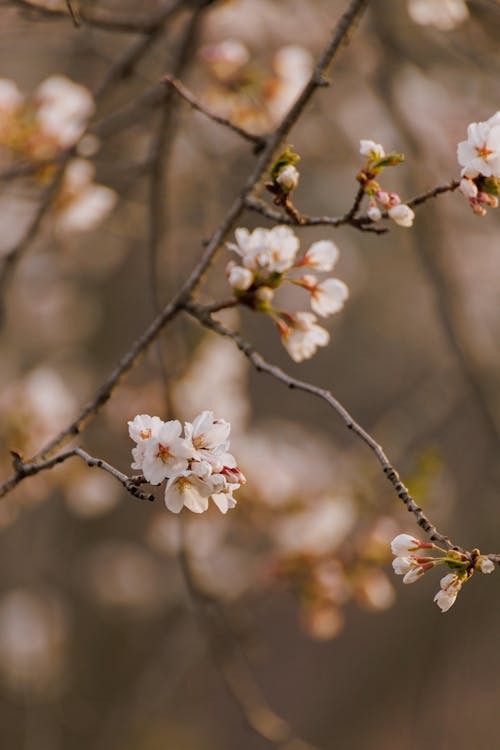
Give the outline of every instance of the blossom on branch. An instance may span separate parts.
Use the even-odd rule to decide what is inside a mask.
[[[462,176],[469,178],[475,178],[481,175],[485,177],[500,177],[500,110],[487,120],[483,122],[471,123],[467,130],[467,139],[459,143],[457,149],[457,159],[462,168]]]
[[[291,313],[277,309],[272,306],[275,290],[287,281],[308,291],[313,312],[320,316],[327,317],[341,310],[349,295],[348,286],[340,279],[330,278],[320,281],[313,274],[306,274],[296,279],[287,273],[296,269],[309,268],[319,271],[331,271],[339,256],[339,250],[333,242],[326,240],[314,242],[301,258],[297,259],[299,248],[299,240],[291,228],[286,226],[276,226],[271,229],[257,228],[251,232],[244,228],[236,228],[235,233],[236,242],[228,243],[228,248],[240,255],[242,266],[230,260],[225,271],[239,303],[269,314],[278,326],[283,344],[294,361],[300,362],[313,356],[318,347],[327,345],[330,339],[328,331],[317,324],[316,315],[306,312]]]
[[[136,445],[132,452],[134,460],[131,468],[142,471],[149,484],[157,485],[167,480],[165,491],[165,502],[168,509],[177,514],[184,506],[193,512],[198,513],[207,511],[210,497],[223,514],[237,505],[232,493],[246,481],[229,449],[230,424],[223,420],[215,419],[212,411],[204,411],[191,422],[186,422],[183,429],[179,420],[162,421],[158,416],[138,415],[128,423],[130,436]]]

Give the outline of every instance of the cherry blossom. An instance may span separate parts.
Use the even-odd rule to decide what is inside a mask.
[[[389,217],[396,223],[400,226],[407,228],[411,227],[414,221],[415,215],[414,211],[408,206],[405,204],[401,203],[391,207],[388,211]]]
[[[301,362],[312,357],[315,353],[318,347],[327,345],[330,339],[330,335],[328,331],[317,324],[317,319],[314,314],[306,312],[299,312],[287,316],[287,322],[281,321],[278,323],[282,336],[282,342],[292,359],[296,362]]]
[[[462,167],[462,176],[469,178],[474,178],[479,176],[500,178],[500,112],[497,112],[485,122],[470,123],[467,130],[467,139],[459,143],[457,149],[458,162]]]
[[[282,273],[293,267],[299,247],[299,241],[291,228],[279,224],[271,229],[258,228],[251,232],[243,227],[235,230],[236,243],[228,243],[228,247],[240,256],[245,267],[255,272]]]
[[[322,317],[326,317],[340,311],[349,295],[349,290],[345,283],[338,279],[332,278],[319,282],[313,275],[307,275],[298,281],[311,292],[311,309],[318,315]]]
[[[290,164],[281,170],[276,178],[276,181],[285,192],[289,192],[293,190],[297,187],[299,180],[300,174],[296,167]]]
[[[215,418],[212,411],[203,411],[192,422],[185,422],[183,435],[182,426],[178,420],[162,421],[159,417],[140,414],[128,423],[130,437],[137,443],[132,452],[134,460],[132,468],[141,470],[148,483],[158,485],[166,479],[165,500],[167,508],[177,514],[184,507],[196,513],[201,513],[208,509],[210,497],[221,512],[225,513],[237,504],[232,494],[246,481],[232,454],[228,453],[230,426],[225,420]]]
[[[376,161],[385,157],[385,151],[382,145],[377,143],[372,140],[360,140],[360,154],[367,157],[372,161]]]
[[[339,255],[339,250],[335,243],[329,240],[322,240],[313,243],[306,252],[303,259],[296,266],[306,266],[320,272],[328,272],[332,270],[338,259]]]

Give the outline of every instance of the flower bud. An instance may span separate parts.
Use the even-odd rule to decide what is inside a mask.
[[[391,541],[391,549],[393,554],[397,557],[401,556],[403,557],[407,556],[412,552],[422,547],[422,542],[409,534],[399,534]]]
[[[476,197],[478,193],[478,189],[476,184],[470,179],[466,178],[462,178],[460,182],[459,189],[462,194],[466,197],[470,199]]]
[[[254,275],[250,270],[237,265],[233,263],[230,267],[229,263],[226,270],[229,283],[234,289],[241,291],[245,291],[249,289],[254,280]]]
[[[426,570],[420,566],[413,567],[404,575],[403,582],[405,584],[411,584],[415,582],[421,578],[425,574]]]
[[[394,205],[388,212],[391,219],[396,223],[401,226],[407,228],[412,227],[415,215],[413,211],[410,207],[405,204]]]
[[[287,165],[280,171],[278,177],[277,175],[276,182],[279,184],[283,191],[287,193],[293,190],[297,187],[299,181],[300,175],[298,171],[295,166],[291,165]]]
[[[492,560],[484,556],[482,556],[477,559],[475,566],[484,574],[488,574],[493,572],[495,568],[495,565]]]
[[[256,290],[255,295],[256,299],[260,302],[266,305],[271,303],[274,297],[274,291],[271,287],[267,286],[261,286]]]
[[[368,206],[367,214],[370,219],[375,222],[380,220],[382,216],[382,213],[378,207],[375,203],[370,203],[369,208]]]

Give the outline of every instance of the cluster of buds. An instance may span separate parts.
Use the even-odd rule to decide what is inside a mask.
[[[486,121],[469,124],[467,131],[467,139],[459,143],[457,149],[457,158],[462,170],[462,178],[459,188],[463,195],[467,198],[474,213],[479,216],[485,216],[487,212],[487,207],[496,208],[499,202],[497,197],[500,193],[500,110]]]
[[[366,157],[366,164],[356,178],[363,187],[365,193],[370,199],[367,215],[374,222],[379,221],[385,213],[397,224],[406,228],[412,227],[415,215],[412,209],[401,201],[399,194],[383,190],[376,178],[385,167],[399,165],[404,159],[404,155],[393,152],[386,154],[383,146],[370,140],[360,140],[360,154]]]
[[[486,574],[493,572],[495,566],[492,560],[485,556],[481,555],[477,549],[468,554],[455,550],[445,550],[430,542],[423,542],[408,534],[400,534],[391,541],[391,549],[394,556],[393,565],[394,572],[398,575],[403,575],[403,583],[410,584],[420,579],[425,573],[438,565],[445,565],[453,571],[441,578],[440,589],[435,596],[434,600],[443,613],[448,611],[454,603],[464,583],[477,571]],[[420,550],[439,551],[440,555],[431,555]]]
[[[95,108],[93,97],[87,88],[75,83],[65,76],[56,75],[48,78],[39,85],[30,98],[25,97],[14,82],[8,79],[0,79],[0,145],[5,146],[18,156],[29,161],[42,162],[55,158],[59,152],[75,145],[82,135]]]
[[[221,512],[225,513],[237,504],[232,493],[245,483],[245,479],[229,449],[230,424],[221,419],[215,419],[212,411],[204,411],[192,421],[184,423],[184,434],[179,420],[162,421],[158,416],[138,415],[128,423],[130,437],[137,445],[132,451],[134,462],[131,468],[142,471],[146,481],[153,485],[159,485],[166,479],[165,502],[168,509],[178,514],[184,506],[196,514],[207,511],[210,497]]]
[[[230,261],[226,269],[228,280],[240,302],[270,315],[278,326],[283,344],[294,361],[300,362],[313,356],[319,346],[326,346],[329,341],[329,332],[318,324],[316,315],[326,317],[340,311],[348,295],[348,289],[344,282],[334,278],[319,281],[315,275],[307,273],[299,277],[289,277],[288,272],[304,268],[322,272],[330,272],[338,259],[339,251],[333,242],[325,240],[313,243],[302,258],[298,259],[299,240],[291,228],[284,226],[276,226],[271,229],[257,228],[251,232],[243,227],[235,230],[236,243],[228,243],[228,247],[240,256],[242,265]],[[272,306],[275,291],[285,281],[301,287],[309,292],[312,312],[290,313],[278,310]]]

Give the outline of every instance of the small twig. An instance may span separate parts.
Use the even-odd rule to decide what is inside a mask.
[[[244,139],[254,144],[256,151],[262,149],[265,144],[265,138],[251,133],[242,128],[228,119],[219,115],[215,112],[204,105],[178,80],[171,75],[165,75],[162,82],[173,89],[180,96],[195,110],[198,111],[213,121],[231,130]]]
[[[71,0],[66,0],[66,5],[74,25],[76,28],[80,28],[81,20],[79,9],[74,8]]]
[[[108,473],[118,480],[130,494],[137,498],[153,502],[156,497],[152,494],[143,492],[139,489],[139,485],[147,482],[142,475],[129,477],[110,464],[103,460],[92,456],[81,448],[77,447],[61,453],[43,462],[24,462],[21,454],[15,451],[11,451],[12,462],[15,473],[12,482],[12,488],[16,486],[27,477],[32,476],[46,470],[49,470],[58,465],[75,456],[79,457],[90,467],[97,467]]]
[[[135,16],[126,15],[122,16],[102,9],[81,7],[78,11],[78,25],[86,25],[113,32],[118,32],[128,34],[148,34],[157,27],[159,15],[165,11],[161,10],[148,16]],[[11,3],[42,17],[56,20],[61,19],[74,18],[75,16],[70,1],[66,0],[68,11],[58,8],[48,8],[33,4],[25,0],[10,0]]]
[[[248,209],[254,211],[271,220],[279,223],[294,226],[317,226],[326,225],[336,227],[346,225],[350,225],[361,231],[383,234],[389,230],[385,227],[381,227],[375,224],[367,217],[349,217],[350,210],[347,214],[337,217],[322,216],[312,217],[300,214],[300,220],[289,213],[282,212],[272,208],[264,201],[258,198],[251,196],[246,199],[245,204]]]
[[[450,549],[460,549],[445,535],[436,528],[413,499],[408,490],[402,482],[398,473],[392,465],[382,447],[352,416],[349,412],[333,395],[330,391],[307,382],[296,379],[286,373],[278,367],[269,363],[247,342],[237,333],[226,328],[208,314],[204,308],[191,302],[185,308],[187,312],[200,322],[204,326],[232,340],[259,372],[265,372],[289,387],[307,392],[327,402],[339,415],[348,429],[358,436],[372,451],[378,459],[384,473],[401,500],[415,517],[418,525],[427,533],[432,541],[438,541]]]
[[[16,266],[37,235],[45,217],[49,212],[52,206],[53,200],[60,187],[64,173],[67,157],[60,165],[57,172],[48,188],[44,192],[41,200],[34,214],[25,231],[21,237],[11,249],[3,256],[0,267],[0,322],[1,322],[5,311],[6,291],[7,286]]]

